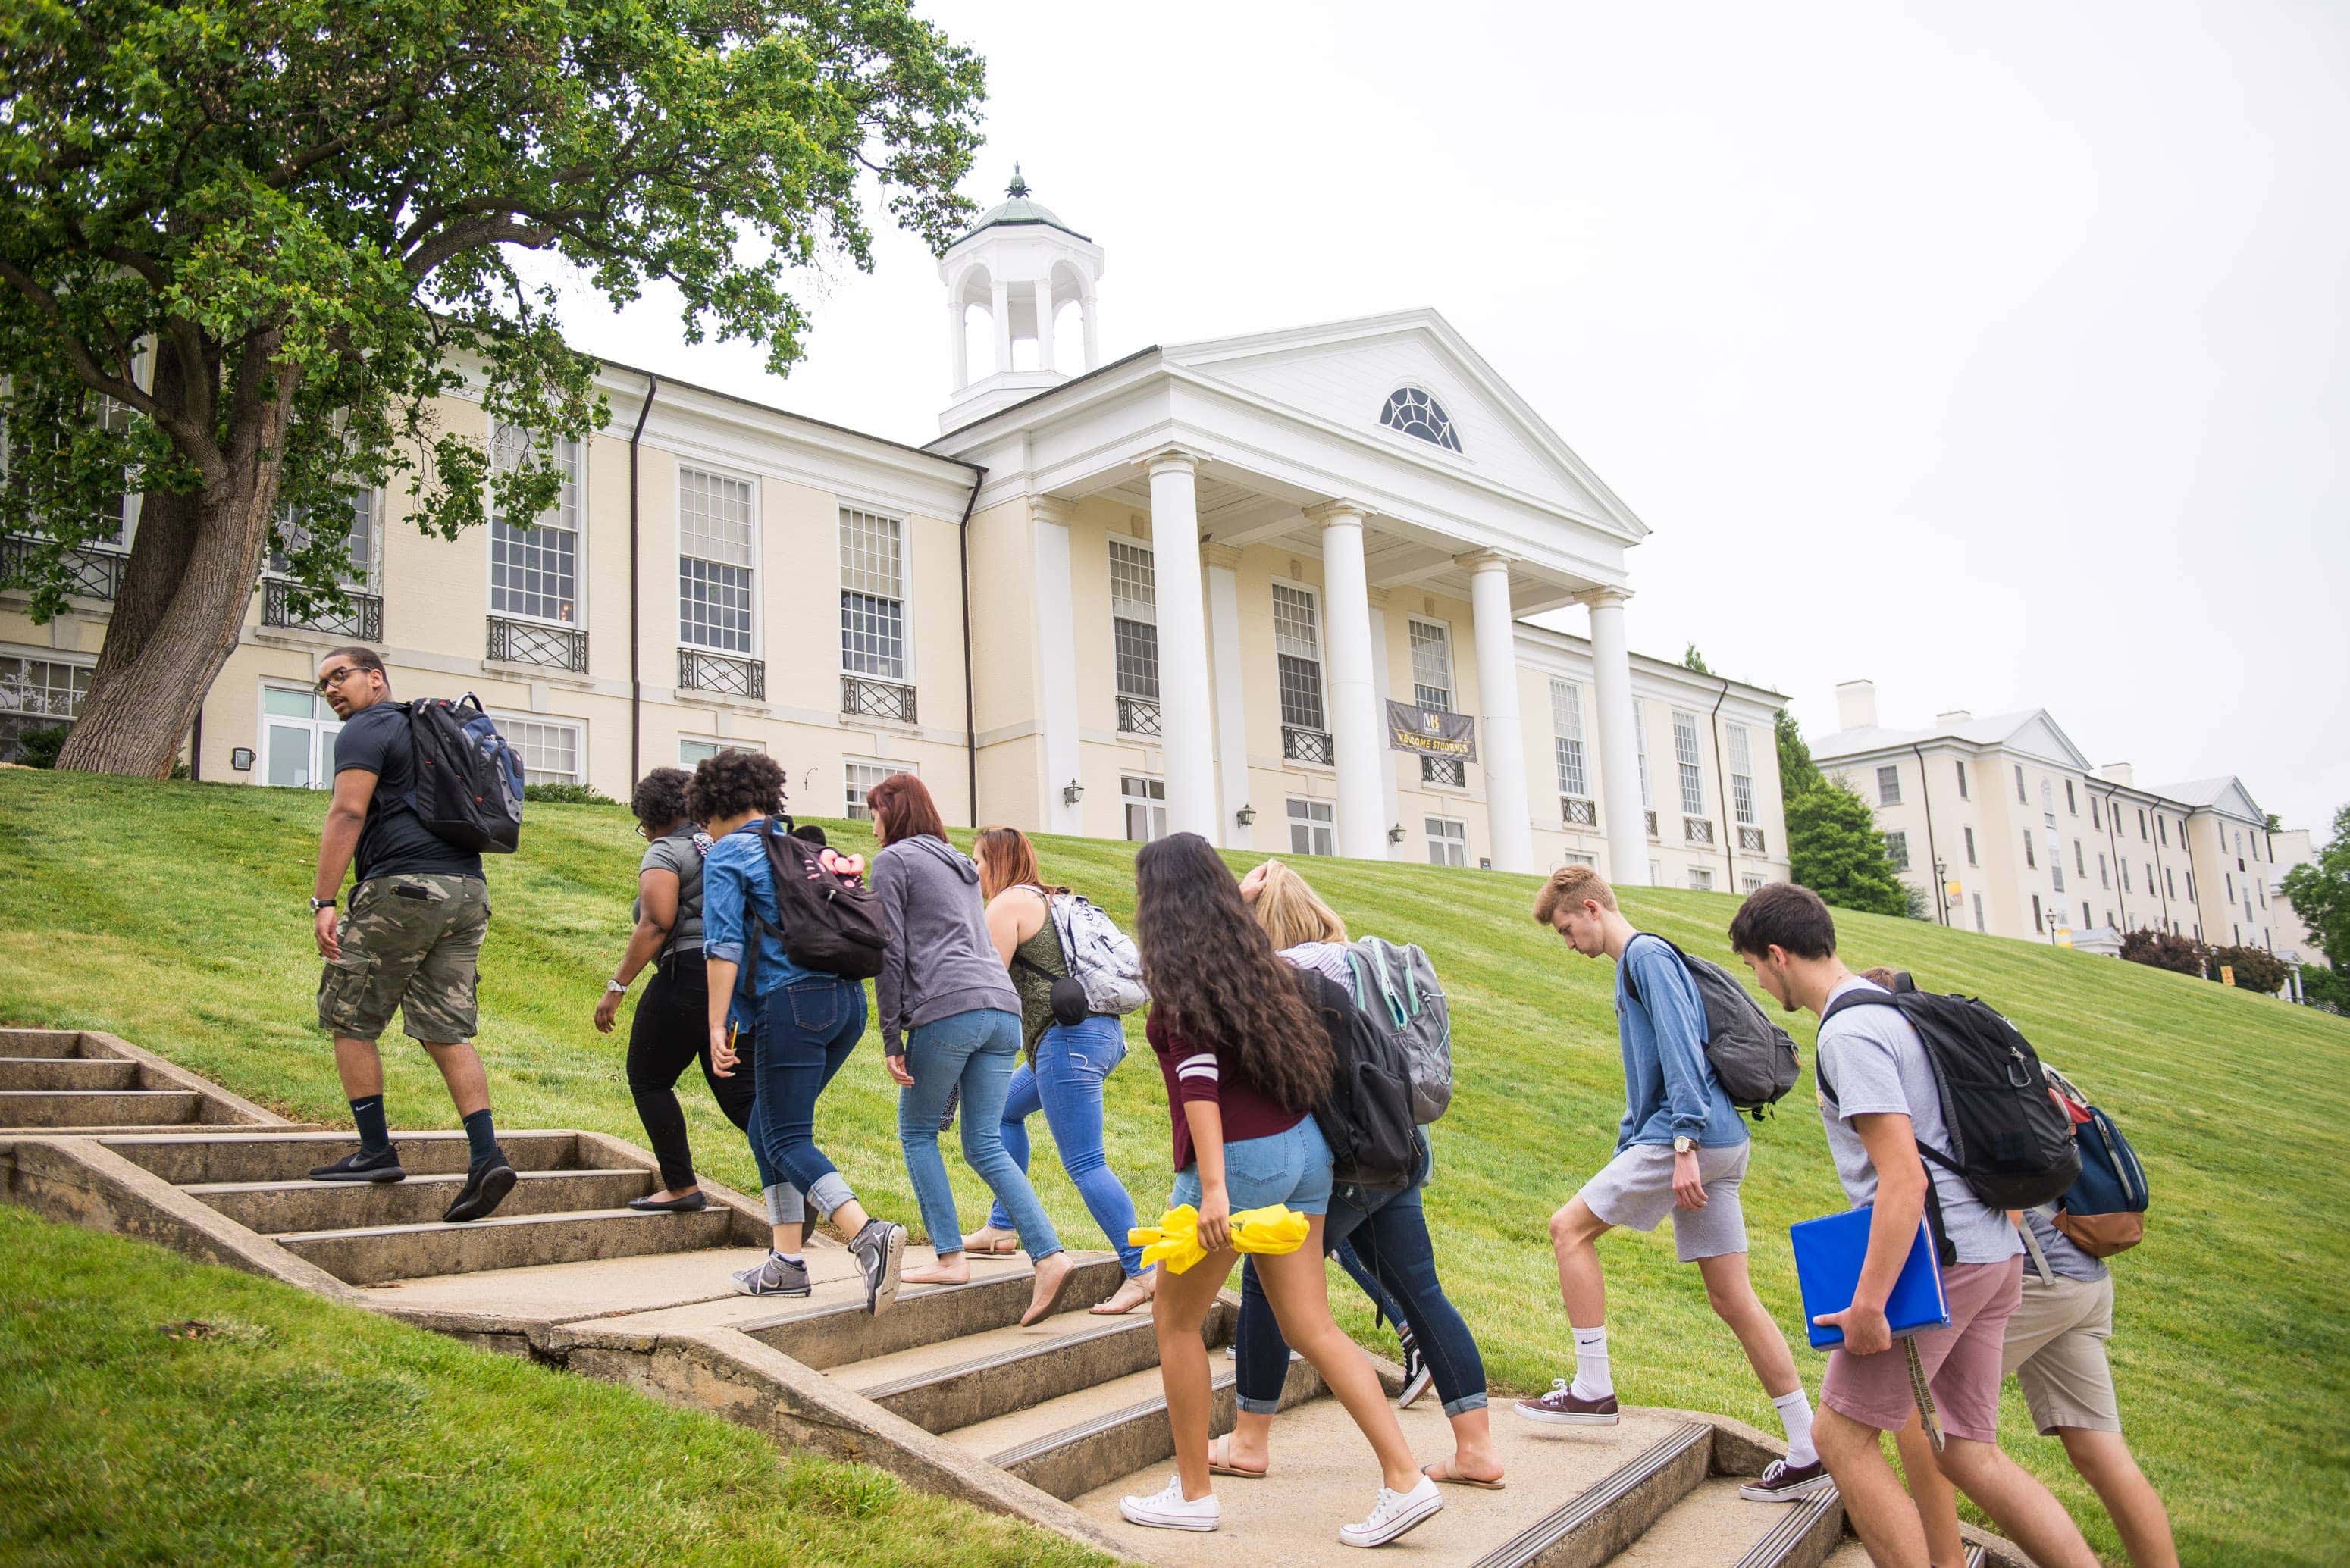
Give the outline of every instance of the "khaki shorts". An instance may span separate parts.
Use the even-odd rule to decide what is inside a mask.
[[[2091,1282],[2058,1277],[2045,1283],[2027,1262],[2020,1303],[2008,1323],[2002,1357],[2004,1372],[2018,1376],[2039,1434],[2049,1437],[2061,1428],[2113,1432],[2121,1431],[2116,1389],[2105,1345],[2112,1332],[2113,1280],[2110,1274]]]
[[[452,1044],[473,1038],[477,1027],[476,991],[478,955],[491,914],[484,882],[452,874],[375,877],[356,886],[338,928],[339,955],[324,964],[317,997],[319,1026],[335,1036],[373,1042],[400,1010],[405,1034],[426,1044]]]
[[[1635,1145],[1626,1147],[1577,1192],[1594,1216],[1609,1225],[1649,1232],[1669,1214],[1674,1225],[1677,1261],[1686,1263],[1711,1257],[1749,1251],[1739,1190],[1751,1157],[1751,1142],[1742,1141],[1731,1147],[1700,1147],[1697,1153],[1706,1206],[1695,1210],[1679,1209],[1672,1185],[1675,1154],[1669,1145]]]

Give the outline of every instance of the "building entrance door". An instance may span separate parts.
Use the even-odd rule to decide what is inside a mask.
[[[334,739],[343,726],[325,701],[313,692],[272,687],[264,689],[262,704],[264,767],[263,783],[280,787],[327,788],[332,780]]]

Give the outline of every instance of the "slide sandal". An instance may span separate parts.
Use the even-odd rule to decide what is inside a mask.
[[[1263,1480],[1269,1473],[1269,1467],[1252,1469],[1232,1465],[1217,1457],[1224,1440],[1220,1438],[1211,1446],[1209,1456],[1209,1469],[1211,1474],[1249,1480]]]
[[[1486,1480],[1451,1472],[1451,1460],[1432,1461],[1421,1467],[1422,1473],[1439,1483],[1493,1490],[1506,1490],[1506,1480]],[[1449,1473],[1441,1474],[1436,1473],[1438,1466],[1443,1466]]]

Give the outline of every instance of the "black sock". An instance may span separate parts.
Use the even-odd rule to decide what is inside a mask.
[[[494,1137],[492,1111],[486,1108],[463,1116],[463,1126],[470,1145],[469,1168],[478,1168],[504,1156]]]
[[[359,1137],[362,1151],[371,1154],[380,1154],[390,1149],[390,1145],[381,1094],[349,1100],[349,1104]]]

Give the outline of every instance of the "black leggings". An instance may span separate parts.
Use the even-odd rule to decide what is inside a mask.
[[[695,1185],[686,1123],[673,1087],[688,1064],[698,1060],[719,1109],[739,1128],[746,1128],[757,1090],[751,1037],[746,1033],[736,1042],[741,1059],[731,1075],[723,1078],[712,1073],[710,1056],[705,961],[699,952],[679,952],[662,962],[640,999],[633,1019],[626,1065],[628,1082],[638,1112],[658,1160],[664,1189],[672,1191]]]

